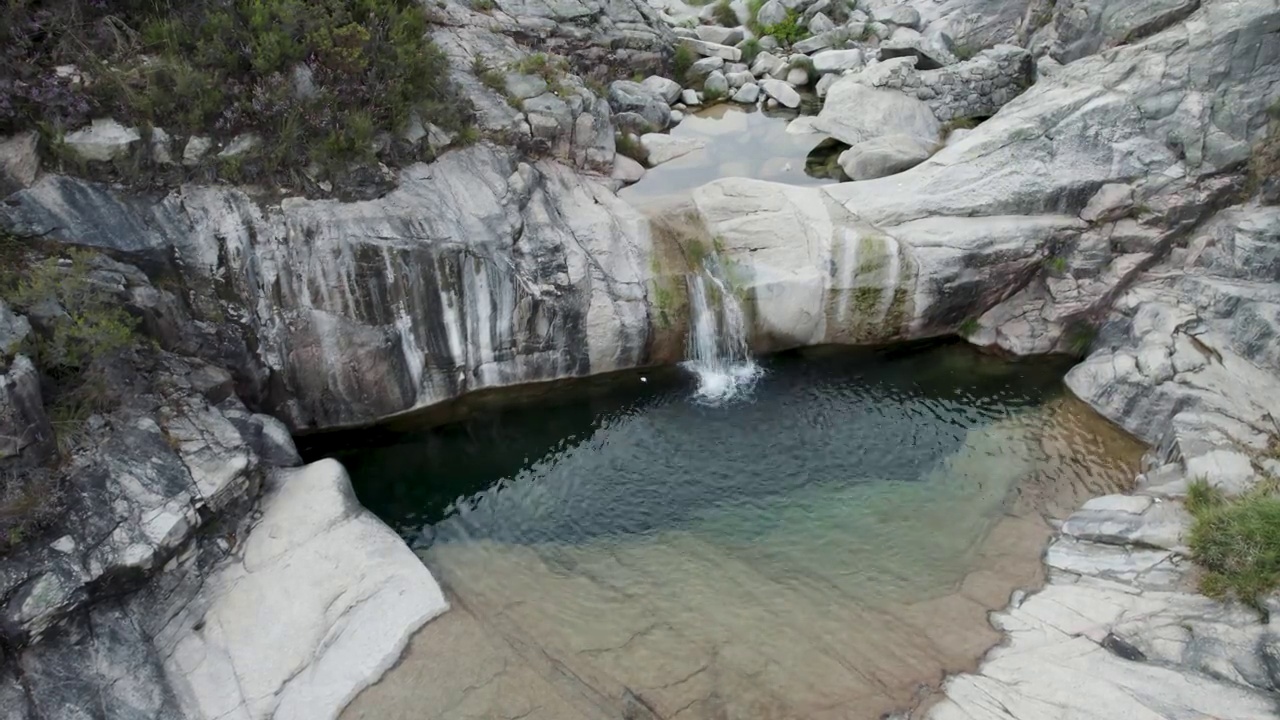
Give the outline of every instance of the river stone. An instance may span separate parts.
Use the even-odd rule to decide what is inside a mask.
[[[778,0],[769,0],[759,7],[756,17],[756,22],[762,28],[768,28],[783,22],[787,16],[787,8]]]
[[[709,97],[721,98],[728,94],[729,86],[727,79],[719,70],[711,72],[704,82],[703,90],[704,96]]]
[[[159,641],[173,650],[165,658],[165,670],[184,707],[195,717],[276,718],[280,720],[334,719],[349,700],[393,666],[413,632],[449,606],[427,568],[394,532],[358,503],[342,465],[326,459],[299,470],[279,471],[262,503],[262,515],[231,562],[205,581],[191,607],[168,626]]]
[[[815,121],[815,128],[852,146],[870,139],[890,134],[905,135],[914,139],[921,145],[931,145],[940,139],[941,125],[928,106],[923,102],[897,91],[877,89],[861,84],[856,77],[843,76],[829,88],[824,104]]]
[[[785,81],[789,84],[795,87],[802,87],[808,84],[810,77],[808,70],[804,67],[798,66],[790,69],[787,74]]]
[[[608,94],[609,105],[615,113],[633,112],[639,115],[651,126],[659,130],[667,128],[670,122],[670,107],[663,97],[657,91],[640,83],[626,80],[617,80],[610,84]]]
[[[839,156],[839,164],[849,178],[853,180],[867,180],[895,174],[915,166],[928,159],[932,152],[932,146],[924,144],[912,136],[896,134],[872,138],[853,145]]]
[[[766,79],[760,83],[762,89],[767,95],[776,100],[782,105],[789,108],[795,108],[799,106],[800,102],[800,96],[792,86],[780,80]]]
[[[681,96],[682,103],[691,107],[696,107],[702,105],[702,100],[698,91],[691,88],[689,88],[682,91]]]
[[[757,102],[760,96],[760,89],[758,85],[752,81],[741,86],[735,93],[731,99],[735,102],[745,104],[753,104]]]
[[[743,41],[744,35],[741,27],[727,28],[715,25],[701,25],[694,29],[698,38],[704,41],[720,45],[735,45]]]
[[[641,84],[656,93],[664,99],[668,104],[673,103],[680,97],[681,85],[673,80],[659,76],[654,75],[647,78]]]
[[[706,144],[705,140],[699,138],[677,137],[660,133],[652,133],[641,136],[640,142],[647,154],[647,158],[650,166],[656,166],[702,149]]]
[[[124,126],[112,119],[97,119],[92,121],[91,126],[69,133],[62,139],[66,148],[85,161],[107,162],[127,156],[142,138],[135,128]]]
[[[848,50],[828,50],[816,53],[812,58],[814,71],[820,75],[835,73],[861,68],[864,64],[862,51],[858,48]]]

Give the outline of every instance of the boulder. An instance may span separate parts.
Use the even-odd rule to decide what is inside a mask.
[[[792,86],[780,80],[768,79],[761,81],[760,85],[765,94],[772,98],[782,105],[789,108],[795,108],[799,106],[800,102],[800,96]]]
[[[509,73],[504,76],[507,94],[516,100],[526,100],[546,93],[548,88],[546,80],[538,75],[519,73]]]
[[[198,165],[212,148],[213,144],[212,139],[207,137],[193,136],[188,141],[184,147],[182,163],[187,167]]]
[[[160,128],[153,128],[151,131],[150,144],[152,160],[158,164],[163,165],[172,165],[174,162],[171,149],[172,145],[172,139],[168,133]]]
[[[12,461],[20,459],[20,464],[29,467],[41,465],[57,451],[57,445],[52,426],[44,407],[40,386],[40,374],[26,355],[17,355],[4,374],[0,376],[0,460]],[[25,319],[18,323],[10,323],[11,328],[21,333]],[[8,338],[11,348],[16,347],[13,341],[17,335],[11,332]],[[29,331],[29,325],[24,328]]]
[[[787,7],[779,0],[767,0],[759,9],[756,16],[756,22],[762,28],[768,28],[783,22],[787,16]]]
[[[702,149],[706,144],[704,140],[699,138],[679,137],[658,133],[651,133],[641,136],[640,143],[646,152],[649,166],[656,166]]]
[[[733,102],[748,104],[754,104],[759,100],[760,94],[760,89],[758,85],[752,81],[739,87],[732,97]]]
[[[908,5],[897,5],[884,10],[875,11],[874,16],[876,20],[893,25],[914,29],[919,29],[921,21],[920,13],[914,8]]]
[[[807,24],[808,31],[813,35],[818,35],[836,29],[836,24],[825,14],[819,12],[810,19]]]
[[[614,166],[610,176],[612,179],[620,181],[625,184],[632,184],[639,181],[645,173],[645,168],[642,164],[631,158],[620,154],[615,156]]]
[[[913,56],[918,58],[917,68],[921,70],[932,70],[957,63],[958,59],[946,46],[931,37],[927,38],[911,28],[905,27],[894,28],[891,36],[880,43],[879,57],[882,61],[898,57]]]
[[[681,90],[681,85],[673,80],[655,75],[647,78],[641,83],[643,86],[656,93],[666,102],[669,104],[676,102],[679,98]]]
[[[799,66],[795,66],[788,71],[785,80],[787,83],[795,87],[802,87],[808,84],[810,79],[809,71],[805,67]]]
[[[95,119],[90,126],[67,134],[62,140],[65,147],[83,160],[97,162],[106,162],[126,157],[142,139],[136,128],[124,126],[112,119]]]
[[[730,88],[736,89],[755,82],[755,77],[747,70],[742,72],[734,72],[725,74]]]
[[[261,140],[256,134],[250,133],[245,133],[235,137],[223,150],[218,153],[218,158],[232,158],[240,156],[251,151],[256,148],[261,144]]]
[[[793,44],[792,49],[796,52],[804,54],[812,54],[824,49],[831,48],[844,43],[847,39],[846,32],[842,29],[835,29],[810,36]]]
[[[392,530],[358,503],[342,465],[326,459],[298,470],[278,471],[262,504],[262,515],[231,560],[205,580],[193,601],[165,626],[155,642],[161,650],[165,671],[182,705],[194,717],[276,718],[280,720],[332,720],[357,693],[377,680],[396,661],[412,634],[429,620],[447,610],[449,605],[427,568]]]
[[[722,98],[728,94],[729,89],[729,85],[728,81],[720,71],[713,71],[704,81],[703,90],[705,98]]]
[[[670,108],[664,97],[652,88],[636,82],[625,80],[617,80],[610,84],[608,94],[609,105],[615,113],[635,112],[652,127],[661,130],[669,126],[670,120]]]
[[[832,73],[823,75],[815,85],[815,92],[819,98],[825,98],[828,93],[830,88],[838,79],[839,75]]]
[[[854,145],[839,156],[839,164],[849,178],[853,180],[867,180],[895,174],[915,166],[928,159],[932,153],[933,146],[924,144],[914,137],[900,134],[891,134],[869,139]]]
[[[820,75],[825,75],[831,73],[839,73],[849,70],[855,70],[861,68],[864,63],[864,57],[861,49],[851,49],[849,50],[827,50],[816,53],[812,58],[814,72]]]
[[[38,150],[39,134],[33,130],[0,139],[0,197],[30,186],[39,174],[40,164]]]
[[[724,59],[719,57],[713,57],[709,58],[704,58],[694,62],[687,72],[685,78],[686,82],[695,83],[700,82],[706,78],[712,71],[722,71],[726,64]]]
[[[711,43],[724,46],[735,45],[743,41],[744,35],[741,27],[727,28],[715,25],[701,25],[694,29],[698,39]]]
[[[706,57],[715,57],[735,63],[741,59],[742,51],[736,47],[692,39],[685,38],[678,41],[683,45],[699,55]]]
[[[751,71],[754,76],[759,77],[766,75],[774,76],[782,72],[786,65],[786,60],[764,50],[764,52],[759,53],[752,65]]]
[[[859,83],[856,78],[847,76],[839,79],[828,90],[825,102],[815,121],[815,128],[852,146],[874,138],[886,135],[905,135],[915,139],[920,145],[931,145],[940,139],[942,126],[925,103],[896,91],[875,89]]]
[[[689,88],[682,91],[681,96],[681,102],[686,105],[692,107],[700,106],[703,103],[701,97],[697,90]]]

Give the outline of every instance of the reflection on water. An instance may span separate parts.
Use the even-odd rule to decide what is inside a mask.
[[[796,113],[755,110],[734,104],[721,104],[689,116],[669,131],[672,136],[705,140],[706,148],[649,169],[639,182],[620,191],[618,197],[639,204],[682,193],[717,179],[728,177],[744,177],[800,185],[830,184],[833,180],[823,177],[812,177],[805,172],[808,153],[826,137],[819,134],[788,134],[785,129]]]
[[[493,413],[458,426],[425,431],[347,456],[361,499],[419,547],[425,560],[456,599],[452,620],[424,632],[425,653],[476,653],[474,663],[520,669],[510,688],[473,696],[474,673],[422,666],[435,661],[412,650],[399,671],[354,704],[347,717],[495,717],[540,703],[537,717],[782,718],[873,718],[912,703],[921,687],[972,663],[997,639],[985,621],[986,610],[1004,603],[1012,589],[1036,582],[1047,526],[1040,513],[1118,488],[1134,476],[1138,448],[1115,430],[1060,394],[1060,367],[1002,363],[954,346],[896,358],[828,348],[769,360],[751,399],[714,407],[691,402],[688,382],[677,375],[621,375],[611,392]],[[446,647],[453,633],[484,638],[479,650]]]

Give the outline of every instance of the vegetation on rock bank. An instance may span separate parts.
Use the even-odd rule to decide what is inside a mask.
[[[1185,505],[1195,519],[1189,540],[1194,560],[1203,568],[1199,589],[1208,596],[1221,599],[1235,598],[1265,613],[1262,600],[1280,585],[1280,481],[1269,477],[1238,497],[1226,497],[1221,491],[1200,478],[1191,483]]]
[[[52,140],[92,117],[112,116],[124,123],[173,133],[228,138],[249,132],[261,137],[261,145],[237,162],[237,170],[250,175],[315,166],[332,173],[391,154],[388,138],[406,128],[414,115],[447,131],[466,127],[471,112],[448,78],[446,58],[428,37],[424,10],[413,0],[7,0],[0,4],[0,135],[37,126]]]

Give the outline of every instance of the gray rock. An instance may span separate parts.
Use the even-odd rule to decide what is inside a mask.
[[[31,361],[24,355],[17,355],[9,365],[7,372],[0,376],[0,460],[15,459],[22,455],[22,465],[33,466],[41,464],[56,452],[56,441],[52,426],[44,408],[40,387],[40,376]],[[18,322],[9,324],[8,330],[23,334],[31,329],[20,316]],[[11,333],[6,333],[10,341],[16,336]]]
[[[853,180],[867,180],[895,174],[915,166],[928,159],[932,153],[934,146],[922,144],[916,137],[899,134],[891,134],[872,138],[854,145],[840,155],[838,161],[847,176]]]
[[[151,131],[150,143],[152,160],[157,163],[163,165],[170,165],[174,164],[171,150],[172,144],[172,139],[167,132],[160,128],[153,128]]]
[[[692,107],[700,106],[702,102],[700,94],[695,89],[684,89],[681,94],[681,101],[686,105]]]
[[[28,131],[0,139],[0,197],[28,187],[34,182],[40,171],[40,162],[38,152],[39,137],[37,131]]]
[[[694,29],[698,38],[709,43],[725,46],[735,45],[743,41],[744,35],[741,27],[728,28],[712,25],[701,25]]]
[[[737,89],[732,98],[734,102],[745,104],[754,104],[760,99],[760,89],[758,85],[753,82],[749,82]]]
[[[1054,9],[1050,27],[1049,52],[1054,59],[1062,63],[1067,63],[1117,45],[1134,42],[1183,20],[1200,7],[1200,0],[1133,0],[1127,3],[1114,0],[1079,0]]]
[[[821,77],[815,85],[815,92],[819,98],[825,98],[827,95],[831,86],[838,80],[839,76],[834,74],[826,74]]]
[[[646,152],[649,165],[656,166],[700,150],[705,147],[705,140],[700,138],[680,137],[657,133],[651,133],[641,136],[640,143]]]
[[[694,62],[687,73],[686,78],[688,82],[699,82],[703,80],[714,71],[722,71],[726,64],[723,58],[715,57],[704,58]]]
[[[663,96],[651,88],[635,82],[624,80],[619,80],[609,84],[609,105],[615,113],[633,112],[639,115],[654,128],[665,129],[670,124],[670,109]]]
[[[756,16],[756,21],[760,27],[765,28],[781,23],[786,19],[787,13],[787,7],[779,0],[768,0],[759,9]]]
[[[754,76],[759,77],[766,75],[775,75],[783,71],[786,66],[786,61],[783,59],[774,55],[769,52],[765,51],[759,53],[752,65],[751,71]]]
[[[799,106],[800,102],[800,97],[793,87],[781,80],[767,79],[760,82],[760,86],[764,93],[770,97],[776,100],[782,105],[789,108],[795,108]]]
[[[805,67],[797,66],[791,68],[787,73],[785,80],[787,83],[795,87],[801,87],[809,84],[810,76],[808,71]]]
[[[810,19],[807,24],[807,28],[811,34],[815,35],[836,29],[836,24],[825,14],[819,12]]]
[[[931,145],[940,139],[941,125],[925,103],[895,91],[874,89],[860,83],[853,77],[846,76],[839,79],[828,90],[825,103],[815,122],[817,129],[853,146],[877,137],[893,134],[911,137],[921,145]]]
[[[1102,186],[1088,202],[1080,213],[1080,217],[1087,222],[1103,222],[1118,219],[1129,212],[1133,205],[1134,193],[1132,185],[1111,183]]]
[[[548,88],[547,83],[541,76],[521,73],[507,73],[504,78],[504,83],[507,93],[517,100],[526,100],[546,93]]]
[[[31,326],[28,320],[21,315],[14,313],[4,301],[0,299],[0,354],[6,361],[19,351],[31,332]]]
[[[691,39],[685,38],[678,41],[684,46],[703,57],[717,57],[730,62],[736,62],[741,59],[742,51],[736,47]]]
[[[246,133],[237,136],[221,151],[217,154],[219,158],[232,158],[240,156],[253,150],[261,144],[261,140],[256,134],[250,133]]]
[[[819,52],[812,57],[814,71],[820,75],[843,72],[847,70],[855,70],[861,68],[864,63],[863,52],[857,48],[848,50],[828,50]]]
[[[63,139],[64,146],[84,161],[107,162],[128,156],[141,140],[141,136],[134,128],[124,126],[112,119],[96,119],[87,127],[67,134]]]
[[[671,115],[671,122],[673,126],[677,125],[682,122],[685,116],[683,111],[673,109]]]
[[[727,73],[726,78],[731,89],[737,89],[749,84],[753,84],[756,78],[748,71]]]
[[[291,74],[291,79],[293,86],[293,92],[295,97],[302,100],[310,100],[317,95],[318,89],[315,83],[313,71],[307,63],[296,63],[293,68]]]
[[[884,10],[874,12],[874,19],[890,24],[913,29],[919,29],[921,18],[920,13],[914,8],[908,5],[897,5]]]
[[[724,75],[719,71],[714,71],[707,76],[704,82],[703,88],[704,96],[710,98],[722,98],[728,94],[729,84]]]
[[[643,81],[642,85],[656,93],[661,97],[669,104],[676,102],[680,96],[681,86],[678,82],[670,79],[658,76],[650,76]]]
[[[917,67],[922,70],[930,70],[957,63],[958,59],[949,49],[932,37],[927,38],[915,30],[905,27],[897,27],[889,38],[881,42],[879,58],[883,60],[899,57],[912,56],[918,58]]]
[[[620,154],[615,157],[615,164],[611,176],[613,179],[618,180],[626,184],[632,184],[639,181],[645,173],[645,167],[637,161]]]
[[[791,45],[794,51],[805,54],[812,54],[824,49],[835,47],[843,44],[847,38],[847,32],[843,29],[835,29],[810,36]]]
[[[212,139],[206,137],[194,136],[189,139],[184,148],[183,155],[183,164],[187,166],[193,166],[199,164],[212,147],[213,143]]]
[[[777,39],[770,35],[766,35],[759,38],[758,42],[760,50],[767,51],[775,51],[780,48],[780,44]]]

